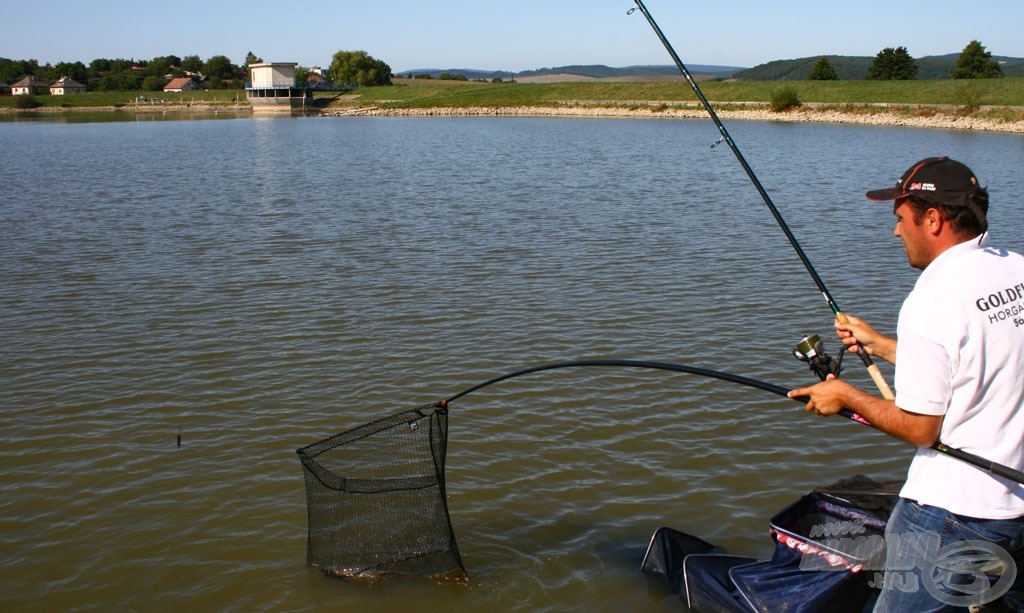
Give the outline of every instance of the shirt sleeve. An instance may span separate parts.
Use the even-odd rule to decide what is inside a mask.
[[[896,390],[895,402],[898,407],[907,411],[920,414],[940,416],[946,413],[951,395],[950,380],[951,382],[950,361],[946,348],[940,343],[927,338],[910,327],[901,331],[897,344],[895,382]]]

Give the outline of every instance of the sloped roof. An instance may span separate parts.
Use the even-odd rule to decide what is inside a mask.
[[[24,77],[20,80],[12,85],[12,87],[48,87],[49,85],[45,82],[32,76],[33,75],[29,75]]]
[[[167,83],[163,88],[165,91],[168,90],[180,89],[192,82],[192,79],[189,77],[176,77]]]
[[[66,88],[80,88],[84,89],[86,87],[84,85],[66,76],[63,76],[55,82],[51,87],[57,88],[61,87]]]

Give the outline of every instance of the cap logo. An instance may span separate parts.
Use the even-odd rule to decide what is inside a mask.
[[[937,191],[936,185],[932,183],[917,182],[911,183],[907,191]]]

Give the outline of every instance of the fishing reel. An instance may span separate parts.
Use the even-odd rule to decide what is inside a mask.
[[[825,380],[829,374],[839,377],[843,353],[846,349],[845,345],[841,348],[837,358],[832,358],[826,353],[822,342],[818,335],[810,335],[804,337],[797,345],[793,352],[794,357],[808,364],[811,371],[815,373],[821,380]]]

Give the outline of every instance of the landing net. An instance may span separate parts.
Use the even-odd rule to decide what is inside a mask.
[[[689,373],[726,380],[785,395],[786,389],[736,375],[676,364],[619,360],[582,360],[537,366],[493,378],[441,401],[374,421],[297,450],[304,471],[308,517],[307,563],[331,575],[354,579],[376,579],[392,575],[432,576],[444,580],[467,580],[451,524],[446,500],[445,467],[449,403],[469,393],[501,381],[531,373],[569,367],[594,366],[655,369]]]
[[[466,576],[452,528],[446,502],[445,463],[447,436],[447,409],[435,404],[403,412],[366,424],[297,450],[305,478],[308,518],[307,562],[328,574],[353,579],[375,579],[390,575],[424,575],[453,580],[465,580]]]

